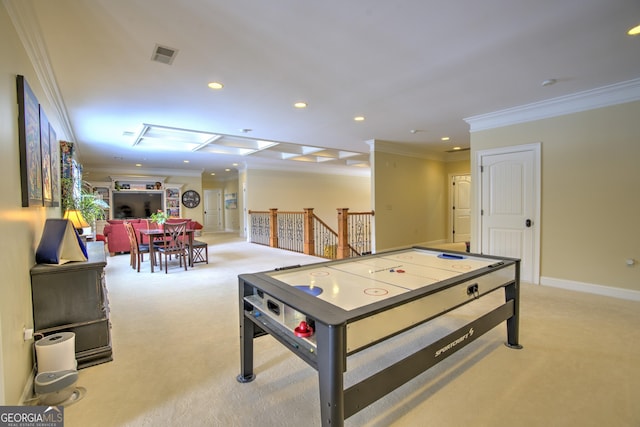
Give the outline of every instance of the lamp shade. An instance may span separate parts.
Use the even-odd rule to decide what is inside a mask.
[[[89,225],[83,217],[80,211],[76,209],[68,209],[64,214],[63,218],[71,221],[75,229],[81,229],[85,227],[89,227]]]

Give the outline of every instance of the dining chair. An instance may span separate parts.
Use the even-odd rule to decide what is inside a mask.
[[[128,235],[130,243],[130,257],[131,255],[130,263],[133,269],[137,269],[137,272],[140,272],[140,266],[142,262],[144,262],[144,253],[150,254],[150,248],[148,244],[140,244],[136,232],[133,226],[130,222],[123,222]],[[156,260],[154,259],[149,260],[155,264],[156,264]]]
[[[144,223],[145,224],[144,228],[146,229],[153,230],[162,228],[160,225],[147,219],[141,219],[140,221]],[[153,238],[153,242],[155,246],[161,245],[164,239],[161,237],[157,236]],[[142,241],[139,243],[148,245],[149,244],[151,239],[147,236],[142,236]]]
[[[168,273],[168,262],[172,255],[176,255],[177,259],[179,260],[180,266],[184,265],[185,272],[187,270],[188,258],[189,257],[187,233],[186,234],[187,224],[185,220],[184,222],[164,223],[165,239],[162,244],[155,246],[156,250],[159,254],[160,262],[160,267],[162,270],[162,257],[164,254],[165,262],[165,273]]]
[[[197,263],[204,262],[208,265],[208,243],[197,240],[193,240],[193,242],[191,245],[192,257],[192,261],[194,264]]]
[[[127,239],[128,237],[130,252],[129,250],[130,256],[130,266],[134,269],[136,268],[135,261],[136,260],[135,255],[134,242],[133,244],[132,235],[130,229],[131,224],[129,222],[125,221],[124,220],[123,225],[127,234]]]

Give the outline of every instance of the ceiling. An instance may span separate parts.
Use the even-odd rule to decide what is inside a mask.
[[[631,37],[625,33],[640,22],[640,1],[628,0],[466,0],[452,1],[414,0],[328,0],[317,2],[297,0],[59,0],[53,1],[3,0],[53,104],[63,118],[63,128],[77,144],[84,169],[111,170],[138,168],[141,174],[153,170],[187,169],[220,176],[244,167],[313,170],[366,171],[370,140],[383,140],[403,151],[444,156],[455,147],[469,148],[469,126],[463,119],[639,78],[640,74],[640,36]],[[177,50],[170,65],[152,60],[157,46]],[[179,133],[180,137],[159,147],[151,144],[160,134]],[[206,85],[214,80],[225,85],[214,91]],[[293,107],[300,100],[309,104],[304,109]],[[194,135],[184,130],[197,130],[204,135]],[[550,78],[555,84],[541,84]]]

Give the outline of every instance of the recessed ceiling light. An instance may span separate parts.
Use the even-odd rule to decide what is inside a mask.
[[[453,147],[453,150],[461,150],[461,147],[457,146],[458,147]]]
[[[231,169],[227,168],[224,170],[227,172],[231,171]]]
[[[296,102],[295,104],[294,102],[294,107],[299,109],[306,108],[308,104],[305,102]]]
[[[444,141],[449,141],[450,139],[450,137],[442,137],[441,140]]]
[[[184,163],[188,163],[191,161],[187,160],[183,160]]]
[[[221,83],[217,82],[210,82],[208,85],[209,88],[216,90],[222,89],[225,86]]]
[[[356,116],[355,118],[354,116],[354,121],[364,121],[365,119],[365,117],[363,116]]]
[[[216,174],[212,172],[210,175],[215,176]]]
[[[238,163],[234,163],[231,165],[235,166],[238,166]]]
[[[134,166],[139,167],[143,166],[141,165],[143,164],[138,163]]]
[[[630,35],[636,35],[640,34],[640,25],[639,25],[635,27],[634,27],[629,30],[627,34]]]

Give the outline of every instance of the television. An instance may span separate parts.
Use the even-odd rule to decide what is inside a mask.
[[[142,218],[148,218],[151,214],[164,209],[164,193],[161,191],[114,191],[112,194],[112,201],[113,219]]]

